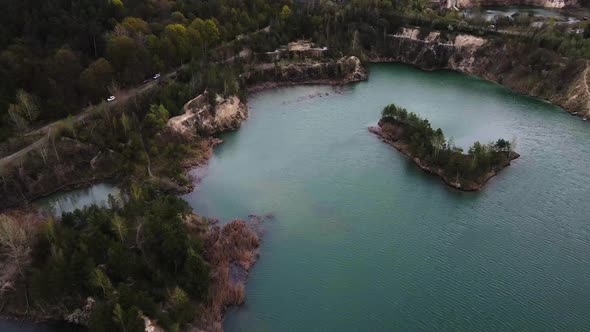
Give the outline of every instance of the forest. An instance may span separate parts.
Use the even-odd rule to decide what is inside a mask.
[[[125,195],[117,199],[111,196],[107,207],[92,206],[62,215],[59,221],[49,220],[41,223],[38,229],[17,224],[20,222],[11,216],[0,216],[0,234],[21,234],[12,250],[13,255],[20,258],[17,262],[23,280],[17,297],[29,313],[39,317],[69,315],[68,308],[78,308],[82,302],[92,306],[88,324],[90,331],[144,331],[144,316],[157,320],[159,325],[167,331],[176,331],[195,320],[196,304],[206,299],[209,281],[209,266],[203,257],[202,233],[206,224],[185,222],[192,211],[185,201],[174,195],[160,195],[150,187],[133,185]],[[88,304],[87,296],[93,301]]]
[[[452,11],[435,11],[425,0],[391,0],[311,1],[221,0],[215,1],[193,0],[104,0],[54,0],[38,3],[31,0],[1,0],[0,55],[0,78],[4,83],[0,88],[0,142],[15,133],[21,133],[47,122],[80,112],[86,105],[98,103],[120,90],[138,85],[153,78],[155,74],[189,68],[190,94],[221,80],[219,86],[237,86],[239,72],[221,73],[209,68],[210,64],[237,53],[245,42],[255,51],[268,51],[297,38],[310,38],[318,44],[329,45],[330,55],[351,54],[362,58],[380,48],[384,35],[403,25],[418,25],[428,29],[447,29],[460,31],[463,26],[484,26],[485,22],[469,21]],[[549,25],[520,41],[553,50],[566,56],[590,57],[588,33],[579,35],[568,33],[563,26]],[[243,37],[268,27],[270,32],[247,39]]]
[[[13,134],[25,132],[47,122],[81,112],[85,106],[103,101],[109,96],[123,89],[136,86],[160,73],[170,72],[180,69],[188,71],[191,94],[201,89],[236,85],[238,73],[226,73],[210,68],[211,64],[236,53],[244,43],[256,51],[270,51],[297,38],[311,38],[319,44],[330,45],[331,55],[336,56],[342,53],[360,55],[375,46],[380,34],[394,29],[399,23],[396,13],[408,13],[424,9],[422,0],[403,1],[377,0],[356,0],[345,3],[326,1],[308,1],[304,2],[253,0],[242,1],[236,0],[205,1],[201,0],[110,0],[106,1],[84,0],[53,0],[40,3],[30,0],[0,0],[3,10],[0,14],[0,78],[5,82],[0,88],[0,141],[5,140]],[[247,38],[242,37],[268,27],[270,32]],[[356,37],[352,42],[350,37],[356,33]]]
[[[209,51],[221,42],[233,39],[238,35],[267,26],[284,9],[280,2],[250,1],[179,1],[157,0],[146,1],[118,0],[101,1],[89,0],[55,0],[42,2],[2,0],[0,17],[4,23],[0,29],[0,78],[5,82],[0,88],[0,112],[2,138],[6,139],[13,132],[22,131],[41,123],[78,113],[86,105],[99,102],[122,88],[138,85],[155,74],[177,68],[182,65],[192,63],[193,67],[205,68]],[[208,70],[194,78],[195,82],[207,80]],[[221,76],[217,71],[208,78]]]

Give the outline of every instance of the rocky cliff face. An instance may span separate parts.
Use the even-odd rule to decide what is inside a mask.
[[[241,123],[248,117],[248,110],[246,105],[240,101],[238,97],[234,96],[225,99],[216,95],[215,106],[212,106],[209,102],[208,93],[205,92],[185,104],[184,109],[184,114],[169,119],[168,123],[168,127],[174,131],[186,137],[197,134],[205,136],[229,130],[234,130],[240,127]]]
[[[373,61],[391,61],[411,64],[426,70],[449,69],[475,75],[500,83],[517,92],[547,100],[563,107],[568,111],[585,117],[590,115],[590,88],[588,84],[589,68],[587,60],[567,59],[545,49],[531,49],[524,45],[502,41],[496,41],[465,34],[448,34],[435,31],[429,32],[411,28],[404,28],[397,33],[387,36],[386,46],[379,57],[374,57]]]
[[[557,8],[574,7],[578,5],[578,0],[441,0],[440,3],[443,8],[465,8],[481,6],[502,6],[521,5],[536,6],[550,8]]]
[[[319,83],[334,84],[341,84],[366,80],[368,76],[366,71],[357,57],[353,56],[348,56],[337,60],[330,60],[322,62],[308,62],[296,63],[285,65],[277,65],[270,63],[261,65],[241,75],[241,77],[245,84],[251,91],[283,85]]]

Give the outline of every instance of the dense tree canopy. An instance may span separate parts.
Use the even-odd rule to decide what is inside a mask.
[[[288,2],[270,2],[263,0],[238,1],[234,0],[209,1],[201,0],[116,0],[106,1],[84,0],[53,0],[40,2],[28,0],[0,0],[1,11],[0,42],[0,78],[5,84],[0,85],[0,138],[7,138],[9,129],[17,129],[8,114],[9,104],[16,104],[17,91],[22,90],[39,100],[39,122],[60,118],[80,111],[83,105],[106,98],[116,88],[136,85],[156,72],[163,71],[194,61],[203,61],[209,50],[220,43],[271,24]]]
[[[226,58],[235,55],[245,43],[252,49],[265,52],[296,38],[312,38],[317,44],[329,45],[330,55],[353,54],[363,58],[384,46],[385,35],[406,24],[420,25],[427,29],[455,29],[467,25],[466,18],[455,12],[433,10],[425,0],[418,0],[280,1],[256,0],[114,0],[106,1],[84,0],[50,0],[41,2],[29,0],[0,0],[1,11],[0,42],[0,78],[4,82],[0,87],[0,139],[9,137],[9,129],[16,129],[8,114],[9,105],[15,104],[18,90],[22,90],[39,100],[39,115],[36,122],[45,122],[79,112],[90,102],[96,103],[117,89],[136,85],[158,72],[167,72],[189,63],[200,64],[199,80],[206,76],[207,64],[221,59],[211,57],[212,53]],[[549,25],[535,33],[528,42],[567,56],[590,57],[589,34],[571,34],[566,25]],[[272,28],[269,34],[255,34],[248,38],[243,37],[268,26]],[[490,23],[472,20],[470,25],[486,25]],[[520,25],[520,20],[509,24]]]
[[[63,215],[59,221],[51,221],[44,225],[34,252],[31,279],[32,305],[59,304],[76,307],[89,294],[96,302],[89,326],[91,331],[144,331],[143,315],[157,319],[160,325],[167,330],[174,330],[192,321],[197,313],[188,301],[199,301],[205,298],[209,281],[208,267],[201,256],[202,245],[199,239],[191,234],[184,220],[190,209],[185,201],[175,196],[157,196],[151,189],[134,187],[123,201],[112,200],[109,208],[93,206]]]

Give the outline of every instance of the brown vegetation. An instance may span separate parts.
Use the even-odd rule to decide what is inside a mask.
[[[31,261],[31,254],[37,228],[36,227],[42,219],[38,213],[19,211],[11,211],[11,212],[0,215],[0,263],[2,267],[0,271],[0,305],[4,302],[6,294],[16,291],[16,284],[18,279],[24,279],[27,270]],[[29,296],[26,287],[22,299],[26,311],[29,311]]]
[[[222,325],[223,313],[228,306],[243,304],[245,297],[244,281],[246,276],[258,258],[259,236],[245,220],[235,220],[223,226],[212,226],[205,238],[205,257],[211,265],[211,275],[212,281],[209,291],[208,301],[203,308],[202,325],[207,331],[222,331]]]

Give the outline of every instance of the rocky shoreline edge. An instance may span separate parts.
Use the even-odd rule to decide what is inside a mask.
[[[369,54],[370,63],[386,63],[390,62],[408,64],[425,71],[442,70],[449,70],[473,76],[499,84],[517,93],[547,101],[558,106],[570,114],[575,115],[585,120],[590,116],[590,87],[587,82],[590,75],[590,62],[584,59],[568,58],[541,48],[528,49],[525,45],[519,44],[517,38],[495,38],[459,32],[448,32],[416,27],[402,27],[397,31],[384,37],[384,48]],[[543,59],[543,69],[538,69],[539,59]]]

